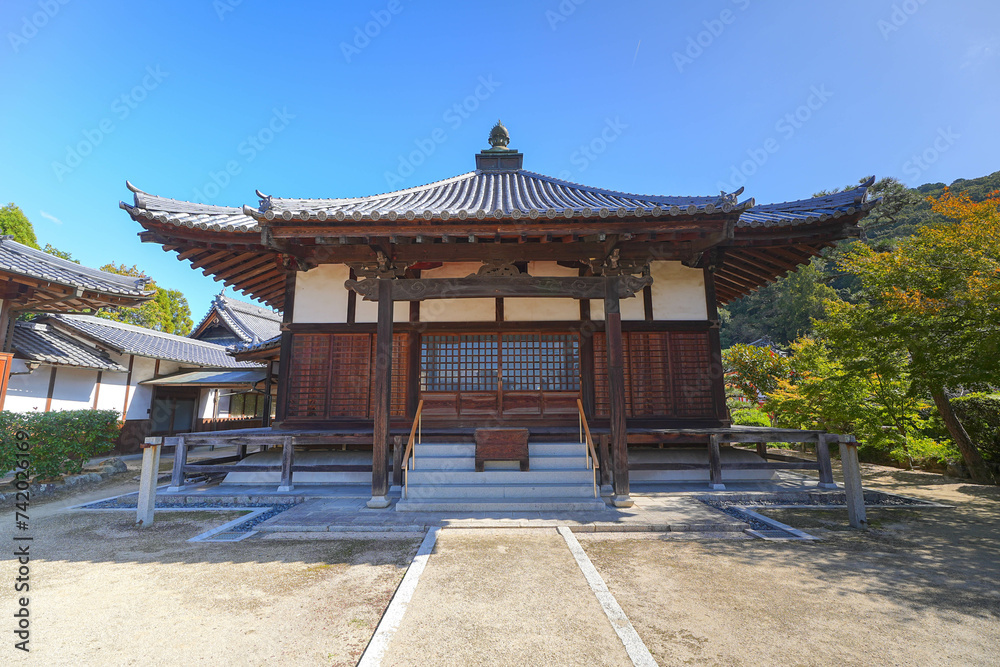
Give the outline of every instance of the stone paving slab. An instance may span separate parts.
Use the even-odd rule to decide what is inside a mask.
[[[373,510],[367,508],[363,500],[351,501],[344,499],[309,499],[257,526],[257,530],[270,533],[376,531],[421,531],[432,526],[456,528],[551,528],[565,525],[575,532],[667,532],[686,531],[731,532],[745,530],[746,525],[690,496],[674,495],[662,498],[635,496],[636,504],[631,508],[584,512],[471,512],[460,513],[418,512],[397,513],[393,509]]]

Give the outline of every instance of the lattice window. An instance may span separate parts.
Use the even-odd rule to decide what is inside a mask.
[[[493,391],[497,390],[498,364],[498,336],[494,334],[476,335],[424,335],[421,342],[420,382],[422,391],[435,392],[478,391]]]
[[[331,336],[327,334],[295,334],[292,338],[288,385],[288,416],[294,418],[304,418],[309,417],[322,418],[326,416],[327,395],[330,383],[330,354]]]
[[[330,368],[331,372],[331,389],[328,401],[327,417],[356,417],[360,415],[369,415],[372,385],[373,343],[371,334],[337,334],[332,336]]]
[[[628,336],[629,344],[628,367],[630,371],[630,379],[627,383],[631,397],[631,415],[637,417],[648,417],[668,414],[672,411],[673,401],[671,382],[669,336],[659,332],[630,332]]]
[[[704,417],[713,415],[712,379],[710,373],[711,358],[709,351],[709,341],[707,333],[693,332],[675,332],[671,334],[672,362],[674,369],[674,388],[676,397],[675,406],[676,414],[681,417]]]
[[[502,339],[501,357],[504,388],[508,391],[578,391],[580,378],[579,353],[579,338],[573,334],[505,334]]]

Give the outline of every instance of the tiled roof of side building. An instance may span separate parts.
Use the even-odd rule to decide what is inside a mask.
[[[18,358],[41,363],[112,371],[127,372],[126,368],[112,360],[106,353],[86,345],[45,324],[32,322],[16,322],[12,339],[13,350]]]
[[[229,368],[238,367],[252,368],[259,365],[249,362],[239,362],[229,355],[224,346],[208,342],[170,334],[93,316],[53,314],[47,317],[48,322],[94,340],[103,345],[120,353],[174,361],[197,366]]]
[[[280,327],[282,319],[280,312],[219,294],[213,301],[209,310],[193,331],[198,332],[214,314],[218,315],[241,341],[247,343],[270,339],[280,334]]]
[[[145,289],[147,281],[142,279],[114,274],[83,266],[16,242],[9,236],[1,236],[0,241],[0,270],[52,282],[110,294],[140,297],[151,295],[153,291]]]

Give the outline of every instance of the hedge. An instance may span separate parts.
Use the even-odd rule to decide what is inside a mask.
[[[1000,394],[974,393],[951,399],[952,406],[972,440],[978,447],[984,459],[988,462],[994,464],[1000,464]]]
[[[90,458],[110,451],[114,446],[120,432],[119,414],[113,410],[75,410],[66,411],[17,413],[6,411],[0,412],[0,437],[2,441],[0,448],[0,471],[6,472],[14,468],[16,451],[14,440],[17,430],[26,431],[30,443],[29,456],[29,472],[32,477],[47,479],[58,477],[63,474],[78,474]]]
[[[731,409],[731,418],[734,425],[772,427],[771,420],[765,412],[755,408]]]

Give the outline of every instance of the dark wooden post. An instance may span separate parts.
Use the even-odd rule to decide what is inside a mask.
[[[279,426],[287,417],[289,401],[289,382],[292,369],[292,334],[287,328],[293,321],[293,313],[296,278],[297,273],[290,270],[286,276],[286,284],[281,335],[279,362],[279,370],[276,417],[272,427]]]
[[[858,529],[868,528],[859,461],[857,451],[857,442],[852,440],[847,442],[840,442],[841,463],[843,468],[844,484],[849,521],[851,526]]]
[[[372,497],[368,504],[370,508],[387,508],[390,503],[388,499],[387,452],[389,429],[391,385],[393,314],[392,284],[390,279],[378,279],[378,309],[374,388],[374,409],[372,475]]]
[[[606,277],[604,303],[610,413],[611,445],[614,463],[614,496],[612,502],[616,507],[630,507],[634,503],[630,498],[628,464],[626,410],[624,375],[624,363],[620,308],[618,289],[619,281],[618,276]]]
[[[838,440],[838,436],[827,434],[821,434],[818,438],[816,450],[819,469],[819,487],[826,489],[836,489],[837,485],[834,483],[829,448],[829,442]]]
[[[264,404],[262,418],[262,427],[268,427],[271,423],[271,417],[272,397],[271,395],[272,385],[273,361],[268,361],[266,368],[266,373],[264,387]]]
[[[604,494],[604,489],[611,486],[612,480],[612,465],[609,448],[610,437],[606,434],[600,434],[598,441],[598,452],[600,459],[600,483],[603,496]]]
[[[756,450],[758,455],[765,461],[767,461],[767,442],[756,443]]]
[[[180,492],[184,487],[184,478],[183,469],[186,463],[187,455],[187,447],[184,437],[180,436],[175,439],[174,459],[173,464],[171,482],[167,490],[169,492]]]
[[[392,475],[392,485],[398,487],[402,486],[402,460],[404,449],[404,436],[395,436],[393,439],[393,452]]]
[[[292,467],[294,463],[294,449],[293,438],[290,436],[285,436],[282,441],[282,451],[281,480],[277,492],[291,492],[293,489],[293,472]]]
[[[720,440],[718,435],[710,435],[709,440],[710,488],[714,490],[726,490],[722,480]]]

